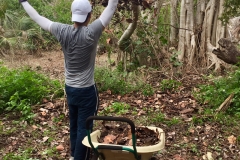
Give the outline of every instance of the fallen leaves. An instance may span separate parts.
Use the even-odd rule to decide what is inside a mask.
[[[203,156],[203,160],[214,160],[214,159],[211,152],[207,152],[207,154]]]
[[[131,130],[129,126],[125,124],[117,125],[111,125],[108,123],[103,123],[104,127],[101,131],[101,134],[99,138],[98,136],[98,141],[99,143],[110,144],[124,145],[128,146],[132,146],[132,137]],[[145,127],[136,127],[136,134],[135,132],[137,143],[136,141],[136,146],[145,146],[154,145],[158,143],[159,141],[159,134],[161,134],[157,131],[154,131]]]
[[[228,137],[228,142],[231,144],[235,144],[236,142],[236,137],[232,135]]]
[[[42,141],[43,143],[47,141],[49,138],[50,137],[44,137]]]
[[[56,149],[58,151],[63,151],[64,150],[64,146],[61,144],[57,146]]]
[[[113,134],[108,134],[108,135],[104,137],[103,142],[105,144],[114,144],[114,142],[117,137],[118,136],[111,135]]]

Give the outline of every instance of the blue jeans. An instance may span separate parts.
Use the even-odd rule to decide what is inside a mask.
[[[89,159],[90,149],[82,144],[82,141],[87,134],[86,129],[86,120],[89,116],[93,116],[97,113],[98,105],[98,93],[97,89],[95,85],[89,87],[83,88],[75,88],[65,85],[65,88],[67,96],[67,101],[69,109],[70,125],[70,134],[71,152],[71,156],[74,157],[74,160],[87,160]]]

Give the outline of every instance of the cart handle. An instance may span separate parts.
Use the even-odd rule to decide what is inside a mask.
[[[96,154],[99,155],[99,153],[97,149],[104,149],[121,150],[126,150],[134,154],[135,158],[138,160],[139,158],[137,154],[136,145],[135,127],[134,123],[129,119],[124,117],[119,117],[101,116],[91,116],[87,118],[86,123],[86,127],[87,131],[88,141],[90,145]],[[93,120],[100,120],[113,121],[117,121],[126,122],[131,126],[132,138],[133,150],[129,148],[123,147],[115,147],[107,145],[107,146],[100,145],[95,148],[92,143],[90,133],[90,124],[91,124]]]

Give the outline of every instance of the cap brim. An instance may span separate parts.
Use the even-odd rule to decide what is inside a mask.
[[[78,22],[82,23],[86,20],[87,16],[88,15],[86,15],[72,14],[72,22]]]

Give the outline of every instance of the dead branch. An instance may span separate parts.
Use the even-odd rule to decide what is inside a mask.
[[[232,94],[230,94],[226,100],[222,103],[218,109],[216,109],[216,113],[223,112],[224,112],[229,108],[231,103],[234,96],[233,92]]]
[[[240,57],[240,51],[238,51],[237,47],[232,43],[230,39],[225,38],[221,38],[218,42],[218,43],[220,47],[220,48],[213,49],[212,52],[214,54],[220,59],[229,64],[233,64],[234,65],[238,63],[239,61],[238,57]]]

